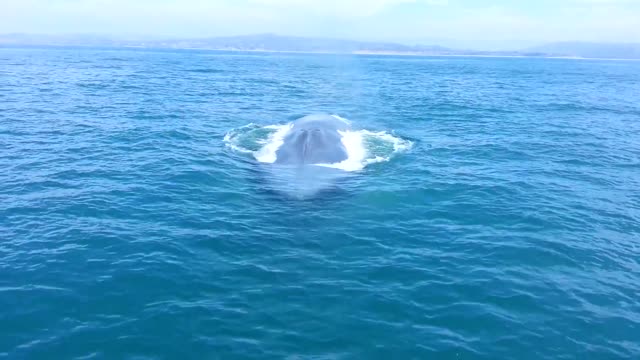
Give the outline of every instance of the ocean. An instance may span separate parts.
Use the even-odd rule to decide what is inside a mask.
[[[33,47],[0,49],[0,358],[15,359],[640,359],[640,62],[529,58],[434,57],[267,53],[167,50]],[[276,151],[291,122],[309,114],[326,114],[351,125],[342,135],[350,159],[335,166],[309,165],[319,172],[340,175],[319,180],[311,173],[300,185],[296,176],[273,182],[282,174],[274,164]]]

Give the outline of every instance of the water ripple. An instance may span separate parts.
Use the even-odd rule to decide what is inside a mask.
[[[640,70],[637,63],[530,59],[442,58],[223,53],[200,51],[33,49],[0,49],[0,191],[0,303],[3,335],[0,339],[0,358],[180,358],[479,358],[571,359],[578,358],[635,358],[640,356],[640,270],[639,121]],[[230,130],[253,122],[259,126],[285,123],[316,112],[343,114],[363,127],[413,141],[413,149],[384,163],[372,164],[340,184],[340,191],[301,202],[269,191],[256,161],[226,148],[222,138]]]

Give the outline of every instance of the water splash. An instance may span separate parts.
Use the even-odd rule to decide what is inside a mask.
[[[350,172],[364,169],[367,165],[389,161],[395,154],[409,150],[413,145],[411,141],[396,136],[384,131],[377,132],[366,130],[348,130],[339,132],[342,137],[342,142],[348,154],[348,158],[340,163],[328,164],[313,164],[320,166],[335,168]],[[262,126],[251,123],[245,126],[235,129],[226,134],[224,140],[227,146],[237,152],[252,154],[257,161],[265,163],[274,163],[277,158],[276,154],[292,126],[292,123]],[[332,116],[350,125],[351,121],[337,115]]]

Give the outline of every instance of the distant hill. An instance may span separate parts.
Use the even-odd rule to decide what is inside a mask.
[[[540,52],[558,56],[565,56],[587,58],[599,58],[622,59],[640,59],[640,44],[628,43],[617,44],[613,43],[600,43],[578,42],[557,42],[536,47],[529,49],[529,51]]]
[[[90,46],[134,46],[156,48],[195,48],[229,50],[268,51],[319,52],[355,53],[360,52],[448,52],[452,50],[439,46],[411,46],[394,43],[380,42],[366,42],[350,40],[288,36],[283,36],[272,34],[263,34],[240,36],[201,38],[172,39],[156,40],[127,40],[96,36],[84,35],[45,35],[7,34],[0,36],[0,44],[9,45],[67,45]]]
[[[312,38],[289,36],[282,36],[271,34],[256,35],[194,39],[174,40],[153,42],[151,45],[156,45],[172,47],[180,47],[184,46],[202,48],[253,50],[288,51],[311,52],[344,52],[348,53],[362,51],[387,51],[408,52],[415,51],[412,47],[399,44],[389,43],[365,42],[346,40],[322,38]]]
[[[254,35],[192,39],[180,39],[142,42],[138,44],[149,47],[170,48],[194,48],[228,50],[261,51],[308,52],[347,53],[370,52],[413,53],[445,53],[455,51],[439,46],[414,46],[385,42],[368,42],[338,39],[286,36],[271,34],[258,34]]]
[[[360,53],[410,55],[483,55],[520,56],[527,55],[534,56],[543,54],[512,52],[466,50],[452,49],[435,45],[409,45],[387,42],[378,42],[306,37],[286,36],[268,34],[222,37],[155,40],[132,40],[114,39],[106,37],[82,35],[56,36],[16,34],[0,35],[0,45],[55,46],[104,46],[127,47],[161,48],[202,49],[239,51],[272,51],[295,52],[340,53]]]
[[[359,53],[409,55],[509,56],[525,56],[532,57],[555,56],[595,58],[640,59],[640,44],[603,44],[572,42],[554,43],[519,51],[492,51],[453,49],[435,45],[410,45],[388,42],[377,42],[289,36],[266,34],[192,39],[140,40],[130,40],[91,35],[44,35],[8,34],[0,36],[0,45],[25,46],[94,46],[160,48],[202,49],[238,51],[268,51],[334,53]]]

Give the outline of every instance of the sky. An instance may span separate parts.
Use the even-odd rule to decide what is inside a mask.
[[[96,34],[133,38],[171,38],[237,35],[261,33],[417,43],[451,46],[499,49],[521,47],[555,41],[640,42],[640,0],[0,0],[0,33],[63,34]]]

